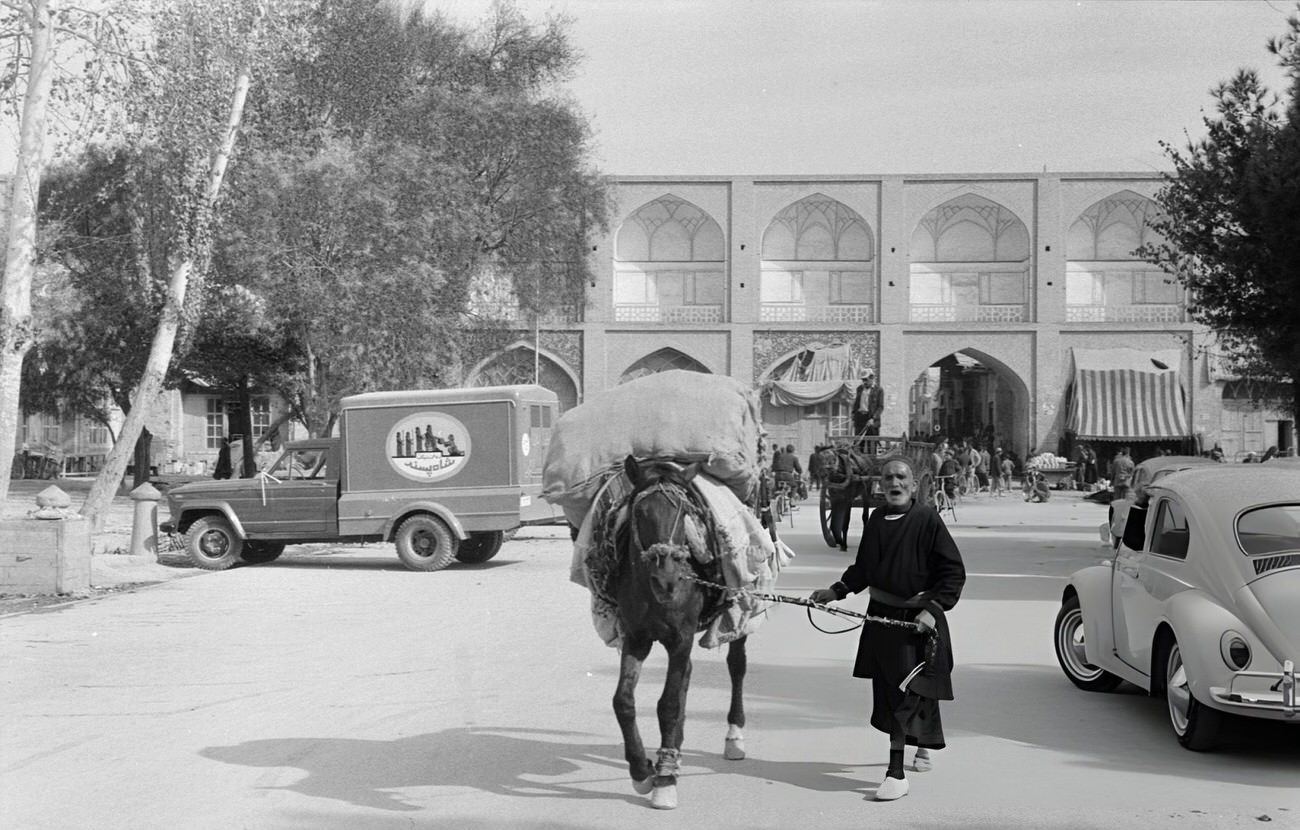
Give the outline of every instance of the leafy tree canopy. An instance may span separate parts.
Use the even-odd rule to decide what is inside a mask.
[[[1167,215],[1153,224],[1166,241],[1139,249],[1144,258],[1169,272],[1190,289],[1192,318],[1212,329],[1233,371],[1259,384],[1255,388],[1278,393],[1289,388],[1290,408],[1300,414],[1300,318],[1293,311],[1300,306],[1300,259],[1295,254],[1295,237],[1300,225],[1300,17],[1288,19],[1289,31],[1268,44],[1291,80],[1282,97],[1266,89],[1255,72],[1243,69],[1213,90],[1216,116],[1205,118],[1206,136],[1179,149],[1163,144],[1174,168],[1156,199]]]

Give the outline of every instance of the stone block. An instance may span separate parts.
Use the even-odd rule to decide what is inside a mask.
[[[0,520],[0,594],[45,595],[86,593],[90,590],[91,567],[91,547],[90,522],[80,518],[58,520],[20,519]]]

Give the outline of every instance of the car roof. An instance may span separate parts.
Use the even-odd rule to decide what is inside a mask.
[[[1221,516],[1225,509],[1235,512],[1259,504],[1281,502],[1300,502],[1300,465],[1217,464],[1196,466],[1170,474],[1149,485],[1148,489],[1154,496],[1157,491],[1169,491],[1187,501],[1189,507],[1197,507]]]
[[[1152,473],[1169,469],[1185,469],[1193,466],[1210,465],[1216,465],[1220,463],[1206,457],[1189,455],[1170,455],[1168,456],[1154,456],[1139,463],[1139,468]]]

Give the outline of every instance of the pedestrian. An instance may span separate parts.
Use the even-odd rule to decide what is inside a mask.
[[[860,384],[856,391],[852,408],[853,428],[856,436],[879,436],[879,421],[884,405],[883,390],[876,386],[874,372],[868,369],[862,372]]]
[[[231,442],[229,436],[224,436],[217,457],[213,475],[213,479],[229,479],[233,473]]]
[[[889,761],[885,779],[876,791],[876,799],[888,801],[905,796],[909,789],[904,770],[904,748],[909,745],[917,747],[912,770],[923,773],[932,767],[931,750],[945,747],[938,701],[953,699],[951,680],[953,660],[945,613],[957,604],[966,578],[960,552],[936,510],[915,501],[915,473],[909,460],[895,455],[883,463],[880,480],[887,505],[868,515],[855,560],[831,587],[812,591],[811,600],[823,604],[844,599],[847,595],[869,589],[867,615],[920,625],[921,633],[897,625],[866,624],[862,630],[852,675],[872,679],[873,699],[870,725],[889,735]]]
[[[822,468],[822,452],[825,447],[819,445],[815,447],[808,460],[808,473],[810,486],[815,490],[821,490],[823,482],[824,472]]]
[[[1012,480],[1015,469],[1015,465],[1010,455],[1002,455],[1000,463],[1000,472],[1002,480],[1002,486],[1005,491],[1010,492],[1012,485]]]
[[[1129,447],[1125,446],[1120,448],[1116,456],[1111,461],[1112,500],[1126,498],[1133,473],[1136,466],[1129,454]]]

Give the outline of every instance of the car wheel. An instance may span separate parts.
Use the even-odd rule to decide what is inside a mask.
[[[286,547],[284,543],[245,541],[241,557],[244,562],[252,564],[259,564],[273,561],[280,557]]]
[[[494,557],[500,550],[504,541],[504,534],[501,530],[500,531],[476,532],[470,534],[469,538],[460,542],[455,558],[460,562],[473,564],[487,561]]]
[[[1054,631],[1054,642],[1057,659],[1068,679],[1079,688],[1088,691],[1111,691],[1120,684],[1121,678],[1087,662],[1084,647],[1084,628],[1080,602],[1077,596],[1072,596],[1064,601],[1056,619]]]
[[[208,570],[225,570],[234,565],[239,559],[244,545],[242,539],[236,535],[228,521],[222,516],[205,516],[196,520],[189,528],[186,534],[186,551],[193,564],[200,568]]]
[[[1179,645],[1175,639],[1168,644],[1165,654],[1165,694],[1171,723],[1181,745],[1195,751],[1204,751],[1216,746],[1222,713],[1199,702],[1191,692],[1190,685]]]
[[[400,525],[395,536],[395,540],[398,556],[407,568],[419,571],[435,571],[444,568],[452,562],[457,553],[457,542],[443,521],[427,514],[410,517]]]

